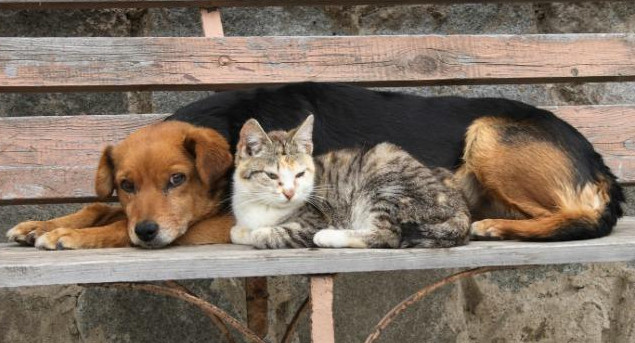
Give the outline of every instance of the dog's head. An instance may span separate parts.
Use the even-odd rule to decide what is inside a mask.
[[[232,158],[228,144],[224,138],[214,130],[196,127],[186,123],[174,121],[168,121],[155,124],[141,129],[133,133],[117,145],[105,148],[100,160],[96,177],[96,192],[99,197],[106,198],[116,189],[119,200],[128,218],[128,232],[133,243],[143,247],[162,247],[169,244],[186,232],[191,225],[202,219],[213,215],[220,210],[222,198],[227,184],[227,174],[232,164]]]

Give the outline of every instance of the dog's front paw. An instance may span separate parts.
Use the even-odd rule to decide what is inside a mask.
[[[251,237],[251,229],[240,226],[234,226],[233,228],[232,226],[230,233],[230,237],[232,244],[237,244],[250,245],[252,244]]]
[[[66,228],[58,228],[42,235],[35,240],[35,247],[39,249],[52,250],[77,249],[85,248],[85,247],[81,240],[78,230]]]
[[[471,238],[475,240],[499,240],[504,239],[503,232],[497,225],[495,220],[485,219],[486,220],[477,221],[471,224],[470,231]]]
[[[49,230],[49,224],[45,221],[25,221],[15,226],[9,230],[6,234],[8,241],[13,241],[23,245],[33,246],[35,242],[38,238]]]

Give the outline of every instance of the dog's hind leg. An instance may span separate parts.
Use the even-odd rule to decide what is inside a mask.
[[[483,219],[472,223],[471,232],[473,238],[490,238],[536,240],[564,240],[594,238],[608,234],[617,219],[609,209],[610,193],[610,182],[601,175],[581,183],[575,168],[584,168],[585,166],[574,166],[567,153],[540,134],[540,129],[525,123],[511,122],[503,118],[481,118],[473,123],[467,132],[464,164],[456,174],[476,219]]]
[[[92,227],[97,227],[110,224],[119,220],[125,219],[125,214],[120,206],[112,206],[100,203],[95,203],[86,206],[74,213],[64,216],[45,221],[26,221],[18,224],[7,232],[8,241],[15,241],[21,244],[28,245],[33,245],[36,239],[45,233],[59,228],[80,229]]]

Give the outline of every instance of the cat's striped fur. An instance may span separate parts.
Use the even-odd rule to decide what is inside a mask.
[[[470,220],[468,208],[460,192],[452,186],[452,173],[442,168],[430,170],[394,144],[383,143],[369,149],[348,149],[336,151],[310,159],[311,150],[312,116],[297,129],[289,132],[275,131],[266,135],[254,120],[241,136],[236,159],[234,206],[237,225],[232,231],[232,240],[236,243],[251,244],[259,248],[329,247],[338,248],[348,247],[365,248],[448,247],[466,244],[468,236]],[[270,208],[262,205],[268,201],[259,194],[259,200],[244,200],[250,197],[243,193],[255,182],[271,189]],[[266,174],[283,175],[284,169],[290,169],[289,175],[302,175],[294,180],[285,180],[280,176],[267,186]],[[292,198],[285,200],[278,194],[293,187],[294,195],[303,200],[296,202]],[[299,192],[308,180],[311,187]],[[282,188],[277,191],[273,183]]]

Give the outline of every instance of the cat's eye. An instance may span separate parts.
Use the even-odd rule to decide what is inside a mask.
[[[185,174],[181,173],[176,173],[171,175],[168,184],[168,188],[173,188],[178,186],[184,183],[186,179],[186,178]]]
[[[303,171],[301,172],[297,174],[296,173],[296,178],[299,178],[305,175],[305,171]]]
[[[274,173],[269,172],[265,172],[268,177],[273,180],[277,180],[278,179],[278,175]]]
[[[124,192],[129,193],[134,193],[135,191],[135,187],[134,183],[128,180],[122,180],[120,183],[120,187]]]

